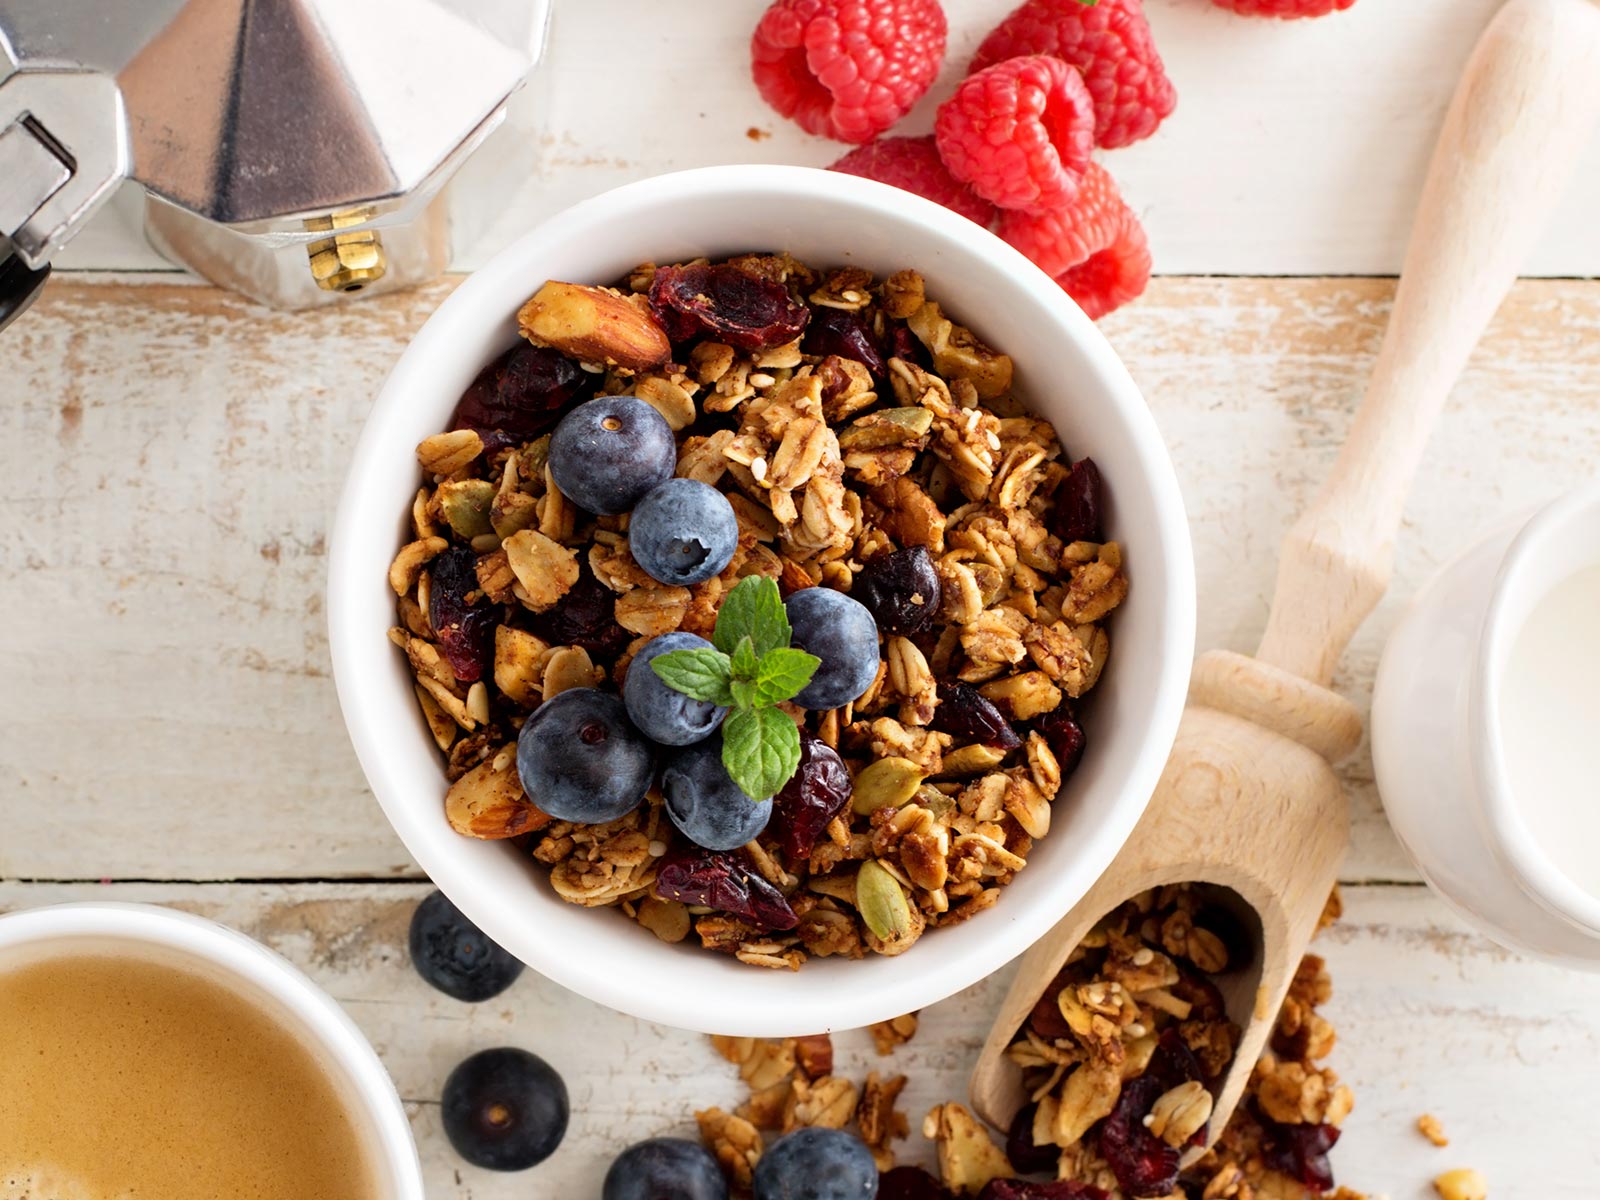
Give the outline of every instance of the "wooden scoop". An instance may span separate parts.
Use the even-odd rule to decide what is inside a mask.
[[[1183,880],[1218,886],[1257,939],[1252,963],[1219,981],[1231,1017],[1243,1027],[1243,1040],[1214,1105],[1211,1129],[1222,1129],[1238,1101],[1318,920],[1347,844],[1348,806],[1330,764],[1354,749],[1363,728],[1359,712],[1327,686],[1349,638],[1385,592],[1405,497],[1442,404],[1553,207],[1600,109],[1600,4],[1595,0],[1509,0],[1484,33],[1459,84],[1432,161],[1387,332],[1365,399],[1325,487],[1285,540],[1269,622],[1255,657],[1215,650],[1200,656],[1174,749],[1148,809],[1121,853],[1085,898],[1026,954],[971,1079],[971,1098],[980,1116],[1004,1129],[1024,1102],[1020,1070],[1003,1053],[1084,934],[1107,912],[1144,889]]]

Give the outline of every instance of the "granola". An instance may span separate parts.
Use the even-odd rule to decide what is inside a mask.
[[[1029,413],[1013,390],[1013,363],[945,314],[914,270],[878,282],[857,267],[818,272],[786,255],[742,256],[726,263],[763,287],[781,285],[804,326],[813,311],[841,312],[859,336],[796,334],[792,323],[742,331],[703,294],[679,296],[672,311],[656,303],[657,280],[707,266],[637,267],[617,288],[550,282],[519,313],[522,334],[546,357],[529,367],[524,344],[487,367],[463,398],[450,428],[418,445],[423,482],[388,580],[398,598],[394,642],[408,657],[426,727],[447,760],[449,823],[465,837],[515,839],[548,870],[554,891],[572,904],[616,908],[664,941],[694,941],[750,965],[793,970],[808,958],[903,954],[928,930],[964,921],[992,906],[1049,830],[1052,805],[1065,795],[1084,742],[1076,711],[1106,667],[1110,616],[1129,591],[1120,545],[1102,540],[1060,537],[1054,498],[1076,470],[1099,478],[1091,463],[1071,461],[1050,425]],[[785,706],[807,735],[843,756],[854,796],[800,852],[777,836],[779,821],[716,868],[776,895],[758,917],[657,894],[658,864],[682,844],[653,787],[638,811],[601,827],[551,820],[520,787],[514,747],[525,719],[547,698],[574,687],[620,688],[632,657],[651,637],[679,629],[709,637],[722,598],[746,575],[775,579],[784,595],[812,586],[851,592],[872,564],[916,547],[938,595],[914,594],[916,626],[883,637],[877,678],[855,702],[823,713]],[[592,517],[560,492],[547,466],[549,431],[566,409],[593,395],[633,395],[660,411],[678,440],[677,474],[720,489],[738,517],[738,548],[722,573],[689,587],[657,583],[629,553],[629,515]],[[844,1100],[814,1088],[791,1111],[834,1113]],[[686,332],[687,310],[712,323]]]
[[[1326,1156],[1354,1099],[1332,1071],[1318,1064],[1334,1049],[1334,1031],[1316,1010],[1332,993],[1323,960],[1308,954],[1298,968],[1264,1053],[1227,1128],[1211,1139],[1209,1126],[1214,1094],[1233,1060],[1241,1030],[1228,1014],[1215,978],[1245,966],[1252,949],[1226,903],[1205,887],[1174,885],[1139,894],[1102,920],[1072,954],[1006,1052],[1021,1067],[1029,1100],[1012,1128],[1010,1149],[1055,1156],[1057,1177],[1102,1189],[1113,1200],[1168,1194],[1175,1187],[1206,1200],[1307,1200],[1335,1192]],[[1160,1175],[1167,1187],[1146,1193],[1131,1185]],[[1327,913],[1338,912],[1335,892]]]

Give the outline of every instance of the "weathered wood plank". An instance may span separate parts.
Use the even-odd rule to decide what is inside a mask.
[[[0,477],[5,479],[0,559],[12,619],[0,632],[8,683],[0,694],[0,878],[384,877],[414,869],[366,793],[343,733],[327,669],[322,603],[326,528],[348,451],[382,374],[449,284],[311,318],[269,313],[208,288],[66,280],[0,342]],[[1145,300],[1105,326],[1141,382],[1169,440],[1190,507],[1202,588],[1200,645],[1251,649],[1263,623],[1281,534],[1327,470],[1376,349],[1392,285],[1381,280],[1159,280]],[[1600,471],[1600,285],[1557,281],[1520,284],[1461,384],[1415,487],[1392,593],[1352,647],[1338,685],[1364,707],[1383,638],[1421,579],[1477,532]],[[1364,750],[1344,770],[1357,804],[1356,844],[1345,873],[1355,879],[1415,878],[1382,818]]]
[[[592,1197],[611,1157],[632,1140],[663,1133],[690,1133],[693,1108],[736,1102],[742,1094],[733,1072],[699,1038],[602,1010],[531,974],[481,1008],[463,1005],[431,991],[408,967],[404,936],[411,908],[425,885],[32,885],[0,884],[0,910],[79,899],[139,900],[179,906],[241,928],[290,958],[343,1004],[376,1045],[408,1104],[428,1179],[428,1194],[434,1198]],[[1420,887],[1359,887],[1346,891],[1347,918],[1317,946],[1329,959],[1337,993],[1327,1012],[1341,1034],[1332,1062],[1356,1091],[1358,1103],[1333,1161],[1342,1182],[1400,1200],[1424,1200],[1431,1176],[1451,1165],[1473,1165],[1486,1173],[1497,1195],[1589,1200],[1599,1163],[1586,1087],[1600,1065],[1600,978],[1571,974],[1518,959],[1469,934]],[[441,1134],[435,1100],[445,1074],[465,1054],[500,1043],[524,1046],[548,1057],[568,1081],[575,1109],[571,1132],[559,1153],[530,1176],[497,1177],[459,1164]],[[966,1077],[1011,973],[1007,971],[925,1012],[919,1037],[889,1060],[878,1059],[863,1033],[838,1035],[840,1070],[859,1080],[868,1069],[886,1066],[911,1077],[903,1106],[914,1126],[903,1157],[928,1162],[916,1125],[931,1104],[964,1097]],[[1426,1110],[1439,1116],[1453,1143],[1437,1151],[1414,1131],[1414,1120]]]
[[[1164,274],[1396,274],[1429,154],[1462,63],[1500,0],[1366,0],[1324,20],[1288,22],[1237,17],[1203,0],[1145,0],[1157,43],[1181,97],[1177,111],[1154,139],[1104,157],[1150,229],[1157,269]],[[468,270],[547,215],[607,188],[666,171],[716,163],[775,162],[826,165],[847,147],[807,135],[763,104],[750,81],[748,40],[762,5],[735,0],[588,0],[557,4],[548,64],[516,106],[512,123],[489,153],[515,183],[509,196],[470,177],[456,197],[457,228],[467,230],[457,262]],[[1600,146],[1596,141],[1530,267],[1531,273],[1568,276],[1600,274],[1600,226],[1591,218],[1600,197]],[[1014,3],[1010,0],[944,0],[951,31],[944,75],[896,132],[926,133],[935,107],[954,89],[982,37]],[[64,266],[137,270],[165,265],[141,240],[139,206],[129,194],[98,220],[62,258]],[[596,82],[596,47],[627,85]]]

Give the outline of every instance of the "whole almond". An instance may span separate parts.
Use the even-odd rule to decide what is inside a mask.
[[[647,311],[621,295],[603,288],[550,280],[519,310],[518,319],[522,334],[536,345],[548,346],[581,361],[617,366],[640,372],[667,361],[672,350],[666,334]]]

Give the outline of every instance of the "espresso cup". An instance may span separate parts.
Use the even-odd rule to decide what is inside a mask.
[[[86,902],[44,907],[0,915],[0,974],[43,960],[79,954],[109,954],[189,971],[239,996],[241,1004],[250,1004],[299,1042],[322,1068],[357,1131],[372,1180],[373,1194],[386,1200],[424,1200],[419,1162],[410,1127],[396,1090],[369,1043],[343,1010],[288,961],[237,931],[186,913],[144,904]]]
[[[1600,485],[1592,485],[1484,537],[1450,562],[1418,593],[1385,648],[1375,684],[1371,724],[1376,780],[1390,823],[1427,882],[1457,913],[1492,939],[1514,950],[1580,969],[1600,971],[1600,896],[1580,885],[1550,851],[1550,834],[1538,836],[1539,818],[1526,789],[1518,789],[1506,740],[1508,721],[1528,719],[1528,712],[1506,712],[1502,693],[1523,629],[1554,590],[1583,570],[1600,567]],[[1560,797],[1571,805],[1600,803],[1591,779],[1586,793]]]

